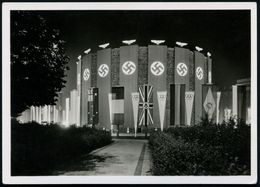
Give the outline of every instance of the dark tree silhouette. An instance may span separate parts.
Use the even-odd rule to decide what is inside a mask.
[[[32,105],[38,106],[48,104],[54,104],[57,100],[58,92],[64,87],[66,82],[64,79],[66,70],[69,70],[68,65],[69,59],[65,52],[64,46],[65,42],[60,39],[59,31],[48,26],[46,20],[35,12],[29,11],[13,11],[11,14],[11,116],[16,117],[23,111]]]

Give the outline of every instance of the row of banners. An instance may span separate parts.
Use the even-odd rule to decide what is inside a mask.
[[[135,136],[137,131],[137,126],[146,126],[154,124],[151,110],[153,110],[153,102],[151,102],[153,87],[149,85],[144,85],[139,88],[139,92],[131,92],[132,103],[133,115],[134,122]],[[205,112],[207,113],[210,120],[213,118],[213,114],[216,109],[216,118],[218,124],[219,108],[219,104],[221,92],[217,92],[217,100],[215,104],[215,102],[211,88],[209,88],[203,105]],[[115,123],[120,123],[115,120],[116,115],[124,115],[124,100],[117,100],[113,99],[113,94],[109,92],[108,96],[110,112],[110,116],[111,130],[113,129],[113,124],[116,125]],[[157,100],[158,104],[159,114],[160,125],[161,131],[163,131],[165,118],[166,108],[167,91],[157,91]],[[193,110],[195,91],[185,91],[185,103],[186,113],[185,117],[186,123],[189,127],[191,124],[192,114]]]

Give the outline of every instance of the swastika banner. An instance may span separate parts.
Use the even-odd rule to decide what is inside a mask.
[[[91,54],[87,54],[82,57],[81,64],[81,101],[80,108],[81,106],[81,124],[83,125],[88,124],[88,90],[91,86],[91,72],[91,66],[92,56]]]
[[[187,49],[178,47],[175,47],[175,66],[174,70],[175,80],[175,84],[186,84],[186,88],[188,88],[189,84],[189,78],[190,70],[191,72],[189,65],[191,52]]]
[[[167,46],[149,45],[148,48],[148,84],[153,86],[153,89],[154,93],[156,93],[159,91],[163,91],[167,90],[166,84],[166,80],[167,60]],[[157,100],[157,94],[154,94],[153,95],[154,107],[153,112],[153,116],[154,124],[156,125],[160,124],[159,107]]]
[[[111,61],[111,49],[110,48],[97,51],[97,86],[99,89],[99,119],[100,125],[101,127],[110,128],[110,119],[109,108],[108,95],[111,91],[111,80],[110,75]]]
[[[124,100],[125,104],[124,106],[124,110],[127,115],[124,115],[125,126],[128,127],[133,127],[134,121],[133,111],[132,104],[132,98],[131,93],[134,92],[138,92],[137,88],[138,68],[138,46],[136,45],[131,45],[129,46],[124,46],[120,47],[120,58],[119,81],[120,85],[124,87]]]
[[[205,56],[201,53],[197,51],[194,51],[195,61],[195,94],[195,121],[200,121],[201,118],[203,114],[202,108],[201,106],[203,105],[202,94],[202,85],[206,83],[206,79],[205,79],[207,71],[206,69],[205,71],[205,65],[206,61]]]

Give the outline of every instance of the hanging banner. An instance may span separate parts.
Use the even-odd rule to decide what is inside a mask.
[[[132,95],[132,100],[133,110],[134,122],[135,136],[136,138],[137,126],[138,110],[139,100],[139,94],[138,92],[134,92],[130,95]]]
[[[148,48],[148,84],[152,86],[153,86],[153,90],[154,92],[167,90],[166,78],[167,76],[167,46],[163,45],[149,45]],[[159,107],[157,101],[157,94],[154,94],[152,98],[151,99],[156,102],[154,102],[153,113],[153,117],[154,125],[160,124]]]
[[[166,101],[167,95],[167,91],[157,91],[158,106],[159,108],[159,115],[161,127],[161,131],[163,131],[164,123],[165,115]]]
[[[219,124],[219,106],[221,94],[221,92],[217,92],[217,108],[216,106],[217,110],[216,119],[216,123]]]
[[[192,125],[191,124],[191,118],[193,106],[194,96],[194,91],[188,91],[190,92],[185,92],[185,98],[186,114],[186,121],[188,126]]]
[[[205,110],[208,115],[209,120],[211,120],[216,107],[215,101],[213,96],[211,88],[209,88],[207,94],[203,105]]]
[[[112,102],[112,93],[108,93],[109,108],[110,119],[111,129],[111,134],[113,129],[113,123],[112,125],[113,121],[113,116],[112,109],[113,111],[112,107],[113,109]]]
[[[161,131],[163,131],[164,122],[165,114],[166,103],[167,91],[157,91],[157,95],[159,110],[159,114],[161,127]]]
[[[152,101],[153,95],[153,87],[149,85],[145,84],[144,85],[139,87],[139,91],[141,100],[140,99],[139,106],[139,111],[140,109],[139,116],[139,126],[143,125],[144,126],[152,125],[154,124],[153,117],[153,99]]]
[[[137,84],[138,80],[138,45],[129,45],[127,46],[121,46],[120,49],[120,53],[119,57],[120,57],[119,78],[119,84],[124,87],[124,100],[125,104],[124,106],[124,110],[127,115],[124,115],[124,117],[125,127],[129,127],[133,128],[134,120],[133,122],[132,109],[132,100],[131,93],[134,92],[138,92],[137,88],[138,88]]]

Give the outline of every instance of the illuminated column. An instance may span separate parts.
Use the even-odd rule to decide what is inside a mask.
[[[68,98],[66,98],[66,104],[65,111],[66,109],[65,116],[66,116],[65,121],[65,125],[68,126],[69,126],[69,105],[70,99]]]
[[[43,107],[39,106],[39,114],[38,119],[39,117],[39,121],[40,125],[42,121],[42,115],[41,117],[42,113],[42,108]]]
[[[44,105],[43,110],[43,117],[42,121],[47,122],[48,116],[47,118],[48,113],[47,109],[47,105]]]
[[[50,123],[51,121],[51,106],[49,105],[47,105],[47,122]]]
[[[209,84],[212,84],[212,60],[208,55],[207,59],[208,73],[208,80],[207,80]]]
[[[36,107],[32,106],[32,121],[35,121],[36,120],[35,113],[35,108]]]
[[[61,125],[66,125],[66,114],[65,110],[62,110],[62,118],[60,119],[62,119],[61,123],[63,124]]]
[[[77,109],[76,110],[75,123],[78,127],[80,124],[80,112],[81,108],[80,110],[81,106],[80,108],[81,92],[81,86],[82,82],[81,73],[81,67],[82,65],[81,54],[78,58],[79,62],[78,60],[77,69],[77,100],[76,105]]]
[[[232,88],[232,115],[233,117],[237,117],[238,102],[237,87],[237,85],[233,85]]]

